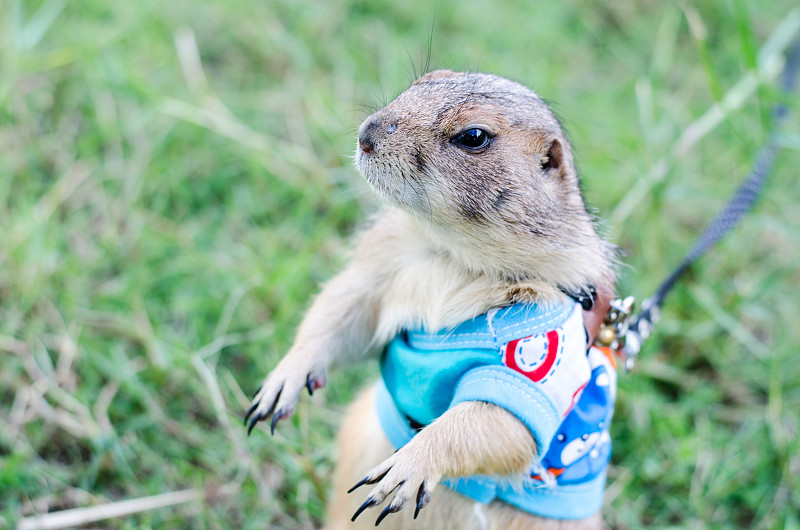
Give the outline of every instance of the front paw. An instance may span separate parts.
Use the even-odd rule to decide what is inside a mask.
[[[391,513],[395,513],[404,508],[409,501],[413,499],[415,503],[414,519],[416,519],[421,509],[429,503],[433,489],[438,483],[442,476],[440,472],[436,471],[430,456],[412,446],[413,441],[392,456],[368,472],[364,479],[351,488],[348,493],[366,484],[378,484],[369,494],[366,500],[358,509],[352,517],[353,522],[364,510],[378,505],[388,498],[393,491],[397,490],[392,500],[379,515],[376,521],[376,526],[387,516]]]
[[[271,417],[270,432],[274,434],[275,427],[280,420],[290,418],[294,411],[301,391],[305,385],[310,395],[315,390],[325,385],[326,379],[324,370],[318,370],[293,362],[287,355],[266,378],[254,397],[244,419],[245,426],[249,423],[248,436],[259,421],[267,420]]]

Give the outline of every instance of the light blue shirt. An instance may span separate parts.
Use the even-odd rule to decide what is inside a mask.
[[[416,330],[402,332],[388,345],[381,361],[382,378],[377,387],[377,410],[386,435],[396,448],[403,447],[418,431],[411,426],[423,426],[432,422],[449,408],[464,401],[482,401],[495,404],[509,411],[523,422],[536,440],[539,454],[545,456],[531,464],[530,477],[521,486],[511,486],[508,480],[501,477],[473,477],[444,481],[447,486],[477,501],[487,503],[497,499],[539,516],[570,519],[586,517],[601,509],[607,464],[610,454],[610,438],[607,430],[613,411],[616,375],[608,359],[594,347],[586,354],[586,338],[579,305],[570,303],[557,306],[518,304],[481,315],[450,330],[431,332]]]

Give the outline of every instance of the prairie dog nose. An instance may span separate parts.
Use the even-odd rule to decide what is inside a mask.
[[[366,154],[372,153],[374,150],[374,144],[370,138],[363,139],[359,138],[359,141],[358,141],[360,149]]]
[[[375,137],[380,125],[380,121],[377,117],[373,116],[363,122],[358,131],[358,141],[360,149],[367,154],[372,153],[375,149],[376,141]]]
[[[372,116],[363,122],[359,129],[358,136],[358,141],[360,149],[367,154],[374,152],[381,134],[389,135],[393,133],[397,130],[397,123],[392,123],[385,128],[385,130],[381,131],[385,122],[376,116]]]

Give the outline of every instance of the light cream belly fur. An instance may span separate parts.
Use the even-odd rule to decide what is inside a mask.
[[[338,457],[327,515],[326,530],[352,530],[374,528],[377,516],[391,500],[391,496],[381,505],[366,511],[354,522],[349,521],[353,514],[364,501],[369,490],[369,485],[347,495],[347,490],[363,478],[368,471],[394,453],[394,448],[385,436],[374,407],[375,397],[374,387],[370,387],[351,404],[338,435]],[[444,530],[448,529],[469,530],[504,530],[527,529],[553,530],[592,529],[605,528],[600,513],[583,520],[563,520],[545,519],[525,513],[501,502],[493,502],[487,505],[480,504],[441,485],[435,488],[430,504],[421,510],[417,519],[413,520],[413,507],[390,515],[380,523],[380,528],[387,530]]]

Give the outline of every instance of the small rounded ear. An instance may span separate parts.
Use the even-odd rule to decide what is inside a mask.
[[[558,139],[554,139],[548,149],[546,156],[541,161],[541,165],[542,171],[546,172],[552,169],[554,169],[560,172],[564,164],[564,158],[563,147],[561,143]]]

